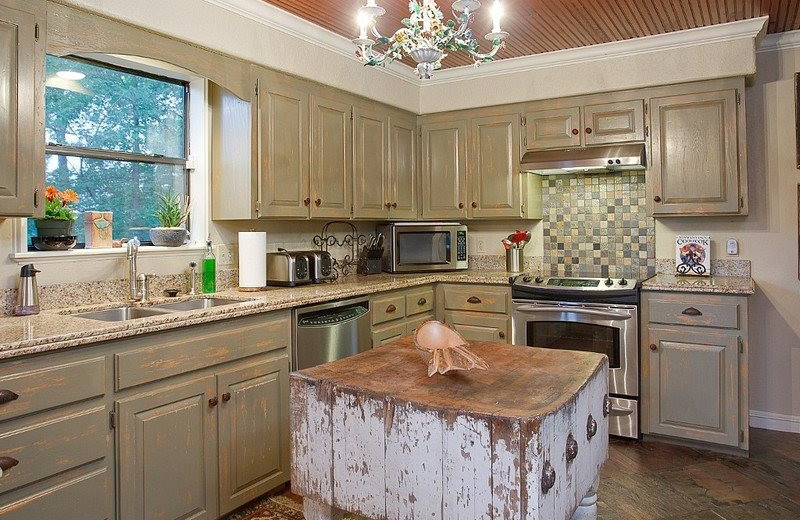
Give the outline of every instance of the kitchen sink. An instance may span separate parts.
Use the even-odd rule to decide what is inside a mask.
[[[209,297],[205,298],[160,304],[156,305],[158,309],[166,309],[172,311],[187,311],[205,309],[221,306],[242,303],[242,300],[237,300]]]
[[[73,316],[101,321],[116,322],[126,321],[135,319],[171,314],[171,310],[152,307],[141,307],[121,306],[108,309],[78,313]]]

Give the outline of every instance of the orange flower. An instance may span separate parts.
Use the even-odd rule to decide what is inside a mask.
[[[60,196],[60,193],[58,189],[57,189],[53,186],[48,186],[45,192],[45,196],[48,201],[51,201]]]
[[[62,200],[66,203],[74,203],[79,201],[78,195],[75,191],[71,189],[67,189],[61,193]]]

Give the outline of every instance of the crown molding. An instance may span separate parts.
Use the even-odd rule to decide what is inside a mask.
[[[452,68],[437,71],[435,77],[425,81],[424,85],[442,84],[483,77],[487,77],[612,58],[617,58],[652,52],[703,45],[711,43],[748,39],[759,40],[765,33],[768,16],[756,18],[625,40],[513,58],[509,58],[480,65],[477,70],[471,65]]]
[[[346,38],[284,10],[260,0],[201,0],[207,3],[222,8],[286,34],[338,54],[361,64],[354,52],[354,44]],[[399,62],[394,62],[376,69],[415,86],[422,84],[412,68]]]
[[[758,49],[758,52],[767,52],[779,50],[793,49],[800,47],[800,30],[789,31],[789,32],[770,34],[765,37],[761,43],[761,45]]]

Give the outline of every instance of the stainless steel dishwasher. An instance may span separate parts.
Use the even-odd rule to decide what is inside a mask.
[[[361,298],[303,307],[294,310],[294,341],[292,358],[293,370],[300,370],[339,359],[362,352],[371,348],[371,314],[369,300],[365,298]]]

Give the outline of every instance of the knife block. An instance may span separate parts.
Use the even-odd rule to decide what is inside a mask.
[[[382,265],[383,247],[379,250],[370,250],[365,247],[361,251],[358,261],[356,272],[361,275],[365,275],[380,274],[382,271]]]

